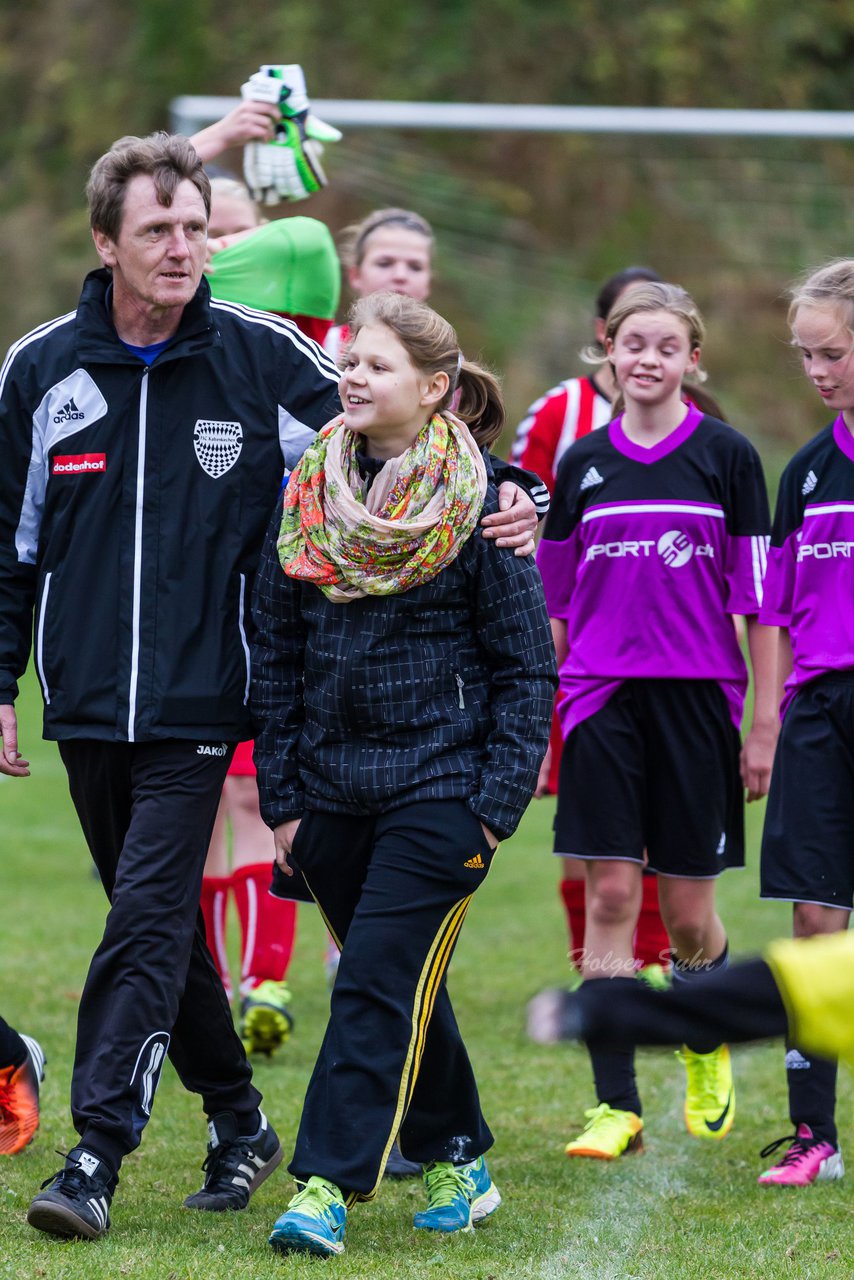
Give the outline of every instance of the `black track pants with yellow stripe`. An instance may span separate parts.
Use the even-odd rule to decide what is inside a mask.
[[[477,819],[461,799],[414,803],[382,815],[364,817],[307,811],[297,832],[292,854],[343,952],[332,995],[330,1018],[306,1096],[290,1172],[302,1181],[317,1174],[337,1184],[352,1202],[374,1196],[395,1136],[406,1158],[419,1162],[472,1160],[491,1147],[493,1138],[481,1112],[476,1083],[446,989],[445,974],[472,895],[486,875],[493,855]]]

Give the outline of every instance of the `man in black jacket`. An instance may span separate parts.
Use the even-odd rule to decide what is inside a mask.
[[[96,1238],[105,1232],[121,1160],[139,1144],[167,1052],[185,1086],[201,1095],[211,1132],[204,1187],[185,1203],[199,1209],[240,1209],[282,1158],[278,1139],[266,1120],[225,996],[198,927],[199,884],[217,804],[235,742],[250,737],[247,614],[253,570],[288,455],[338,410],[336,366],[288,322],[212,301],[202,278],[210,184],[188,141],[161,136],[121,140],[94,166],[88,190],[92,231],[104,269],[88,276],[77,311],[44,325],[13,346],[0,373],[0,443],[5,471],[0,503],[0,772],[23,777],[29,768],[18,750],[14,702],[35,619],[36,662],[45,702],[45,737],[58,740],[76,810],[112,906],[81,997],[71,1114],[81,1139],[52,1183],[29,1207],[29,1223],[52,1234]]]
[[[51,1234],[95,1239],[105,1233],[121,1161],[140,1141],[167,1052],[185,1086],[201,1095],[210,1131],[205,1186],[185,1202],[191,1209],[240,1209],[282,1158],[278,1139],[267,1122],[220,982],[204,943],[198,909],[201,874],[221,787],[236,741],[251,738],[247,617],[253,574],[285,465],[293,465],[312,434],[339,410],[336,366],[289,322],[212,299],[202,279],[210,187],[197,154],[184,138],[123,138],[94,166],[88,188],[91,228],[103,269],[89,274],[77,310],[45,324],[15,343],[0,370],[0,455],[5,460],[0,515],[0,773],[19,778],[30,772],[19,748],[14,703],[35,630],[35,660],[45,702],[44,734],[58,743],[80,822],[112,906],[81,997],[72,1090],[72,1119],[81,1139],[49,1186],[30,1204],[29,1223]],[[532,509],[506,495],[485,533],[517,547],[529,537]]]

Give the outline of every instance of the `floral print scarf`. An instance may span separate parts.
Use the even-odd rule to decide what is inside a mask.
[[[288,576],[315,583],[331,601],[345,602],[369,595],[394,595],[431,580],[454,560],[477,525],[487,486],[486,468],[480,450],[464,423],[448,412],[434,415],[403,454],[386,462],[369,488],[359,472],[357,453],[363,438],[346,428],[340,416],[325,426],[305,452],[286,486],[282,521],[277,546],[281,565]]]

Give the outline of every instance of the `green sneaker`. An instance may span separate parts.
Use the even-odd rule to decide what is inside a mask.
[[[585,1112],[587,1122],[579,1137],[569,1142],[564,1150],[567,1157],[584,1157],[607,1160],[615,1159],[624,1154],[638,1153],[643,1150],[642,1130],[643,1122],[639,1116],[632,1112],[612,1108],[605,1102]]]
[[[253,989],[241,1002],[240,1035],[247,1053],[262,1053],[269,1056],[276,1052],[289,1038],[293,1024],[293,1018],[288,1008],[291,998],[289,988],[285,982],[266,980]]]
[[[428,1205],[426,1210],[415,1215],[413,1221],[415,1228],[443,1232],[470,1231],[498,1208],[501,1202],[501,1195],[490,1177],[484,1157],[480,1156],[474,1161],[464,1165],[456,1165],[446,1162],[434,1162],[424,1166],[423,1179],[427,1191]]]
[[[673,982],[669,971],[659,964],[649,964],[638,970],[637,975],[638,980],[642,981],[653,990],[664,991],[669,990]]]
[[[685,1067],[687,1080],[684,1114],[687,1130],[695,1137],[711,1140],[720,1140],[729,1133],[735,1117],[735,1095],[729,1049],[727,1045],[721,1045],[710,1053],[704,1054],[694,1053],[685,1046],[675,1054]]]
[[[564,989],[568,992],[575,992],[582,984],[584,980],[583,975],[570,956],[570,966]]]
[[[273,1249],[282,1253],[306,1253],[324,1257],[341,1254],[344,1250],[343,1241],[347,1212],[341,1192],[337,1185],[317,1176],[312,1176],[301,1191],[292,1198],[287,1209],[275,1223],[269,1242]]]

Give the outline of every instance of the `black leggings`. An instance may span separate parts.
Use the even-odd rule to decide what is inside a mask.
[[[633,979],[585,982],[577,993],[581,1014],[581,1034],[589,1045],[600,1048],[626,1048],[636,1045],[669,1045],[689,1042],[698,1052],[709,1052],[724,1042],[741,1042],[784,1036],[787,1032],[787,1018],[783,1002],[770,970],[763,960],[751,960],[710,975],[694,985],[679,983],[666,992],[656,991]]]

